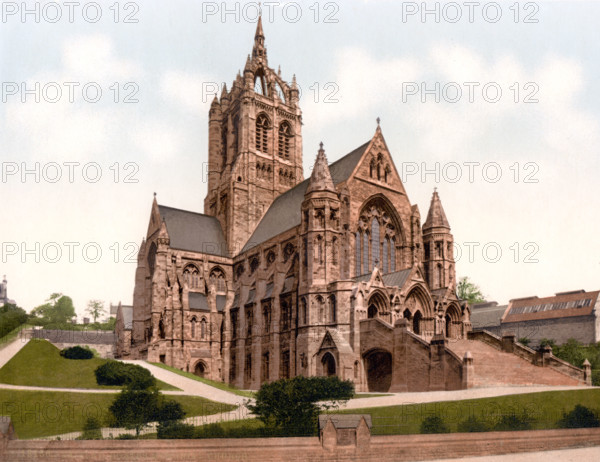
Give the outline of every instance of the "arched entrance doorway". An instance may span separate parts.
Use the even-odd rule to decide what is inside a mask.
[[[445,336],[448,338],[452,337],[451,336],[451,325],[452,321],[451,317],[447,314],[445,316]]]
[[[205,377],[206,369],[206,365],[201,361],[197,363],[194,370],[194,374],[200,377]]]
[[[392,375],[392,354],[383,350],[376,350],[365,355],[368,389],[369,391],[380,392],[388,392],[391,385]]]
[[[372,304],[368,307],[368,318],[376,318],[377,316],[378,311],[376,305]]]
[[[418,335],[422,334],[421,333],[421,323],[422,315],[420,311],[417,311],[414,316],[413,319],[413,332]]]
[[[323,357],[321,361],[323,369],[323,375],[328,376],[335,376],[336,374],[336,366],[335,359],[331,353],[326,353]]]

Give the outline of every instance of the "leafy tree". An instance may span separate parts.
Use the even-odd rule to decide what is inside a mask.
[[[459,281],[457,288],[457,294],[460,299],[465,300],[471,305],[478,303],[484,302],[485,298],[482,293],[479,287],[474,283],[470,281],[468,277],[462,277]]]
[[[185,416],[185,412],[180,403],[173,400],[166,400],[159,408],[157,414],[158,425],[157,430],[157,437],[160,439],[170,439],[193,438],[194,434],[194,426],[192,425],[182,423],[181,421]]]
[[[559,358],[564,360],[576,366],[581,368],[585,359],[584,347],[582,343],[573,338],[569,338],[567,342],[560,346],[555,346],[553,349],[553,354]]]
[[[160,394],[157,388],[153,387],[145,389],[137,389],[125,387],[119,394],[109,408],[114,420],[113,422],[115,426],[136,430],[136,436],[139,436],[141,430],[150,423],[157,420],[157,416],[160,403]]]
[[[349,381],[342,381],[337,377],[308,377],[298,376],[291,379],[283,379],[270,383],[263,384],[256,395],[255,404],[247,406],[267,427],[284,429],[290,434],[306,435],[315,433],[318,414],[323,410],[336,406],[352,397],[354,393],[354,384]]]
[[[104,302],[100,300],[90,300],[87,305],[86,312],[91,315],[95,323],[100,316],[105,313]]]
[[[559,428],[577,428],[600,427],[600,420],[596,412],[582,405],[578,404],[571,412],[563,414],[563,418],[558,423]]]
[[[33,309],[31,314],[40,325],[54,325],[59,326],[65,324],[70,321],[76,316],[74,306],[71,298],[60,293],[53,293],[46,302],[46,303]]]
[[[542,338],[540,341],[540,348],[542,348],[546,346],[550,346],[553,350],[553,353],[557,345],[554,339]]]
[[[27,313],[21,308],[14,304],[4,304],[0,309],[0,337],[2,337],[9,333],[27,321],[28,317]]]
[[[436,415],[432,415],[425,418],[422,422],[420,428],[420,433],[426,434],[445,433],[449,433],[450,431],[448,427],[445,423],[442,418]]]

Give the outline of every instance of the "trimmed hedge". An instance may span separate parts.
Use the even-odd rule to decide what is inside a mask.
[[[126,385],[136,389],[146,389],[156,384],[156,380],[148,370],[138,365],[124,363],[117,361],[111,360],[95,369],[96,380],[99,385],[118,385],[116,386]]]
[[[94,357],[94,353],[88,348],[83,347],[79,346],[75,346],[67,348],[61,350],[60,353],[61,356],[67,359],[82,360],[91,359]]]
[[[564,413],[562,418],[558,422],[558,428],[579,428],[600,427],[600,420],[597,413],[591,409],[581,405],[576,405],[572,411],[568,413]]]

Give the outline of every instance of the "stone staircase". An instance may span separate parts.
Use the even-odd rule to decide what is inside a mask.
[[[538,367],[514,354],[501,351],[479,340],[453,339],[447,342],[446,347],[456,354],[462,359],[468,350],[472,355],[474,371],[473,387],[485,387],[515,385],[542,385],[569,386],[584,385],[582,382],[548,367]]]

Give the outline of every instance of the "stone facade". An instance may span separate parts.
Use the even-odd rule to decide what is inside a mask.
[[[354,382],[358,391],[398,389],[428,390],[460,387],[461,361],[444,348],[445,338],[463,338],[471,328],[469,306],[457,298],[452,233],[438,194],[434,192],[424,225],[418,207],[409,201],[378,123],[372,139],[329,166],[322,142],[310,178],[303,180],[302,161],[301,113],[295,77],[289,85],[268,65],[263,30],[259,19],[252,53],[231,87],[212,102],[209,118],[209,177],[203,215],[153,203],[147,234],[140,247],[135,282],[131,338],[120,334],[118,352],[128,352],[129,356],[163,363],[238,387],[256,389],[264,382],[295,376],[335,375]],[[393,369],[401,363],[407,372],[415,367],[426,370],[426,378],[411,382]]]

